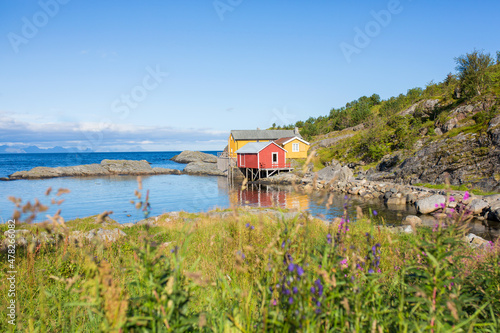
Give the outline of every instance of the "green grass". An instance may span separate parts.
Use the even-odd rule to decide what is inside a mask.
[[[499,192],[488,192],[476,189],[469,189],[469,187],[465,185],[456,185],[438,184],[420,183],[416,183],[412,185],[425,187],[427,188],[444,190],[449,189],[456,191],[468,191],[476,195],[482,195],[480,196],[488,195],[499,194]]]
[[[219,215],[182,213],[178,217],[160,216],[155,227],[143,225],[122,229],[129,235],[113,243],[89,242],[77,245],[63,237],[55,244],[32,245],[17,250],[17,332],[80,332],[207,331],[308,331],[312,332],[369,331],[375,326],[378,331],[424,331],[433,325],[435,332],[448,332],[461,325],[465,330],[492,332],[499,328],[500,304],[500,266],[496,263],[500,249],[475,252],[461,241],[461,229],[452,227],[435,231],[423,227],[413,234],[396,235],[374,216],[344,226],[339,220],[328,226],[320,220],[300,218],[286,220],[269,213],[254,214],[244,210],[226,210],[233,213],[223,219]],[[66,222],[66,230],[47,225],[42,228],[69,235],[74,230],[86,230],[92,226],[94,217]],[[5,283],[0,286],[1,310],[5,314],[8,297]],[[0,325],[1,331],[15,331],[3,321]],[[1,268],[4,272],[7,267],[6,256],[2,254]],[[17,228],[38,229],[33,224]],[[453,280],[455,287],[447,287]]]

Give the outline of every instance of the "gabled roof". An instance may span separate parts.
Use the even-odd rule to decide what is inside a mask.
[[[284,145],[296,139],[302,142],[307,145],[310,145],[310,143],[297,136],[292,136],[294,137],[287,137],[278,139],[273,141],[277,143],[277,144]]]
[[[236,151],[237,154],[254,154],[258,153],[262,150],[268,146],[272,144],[281,149],[287,152],[286,150],[278,145],[274,142],[256,142],[252,143],[249,143],[245,145],[241,148]]]
[[[231,130],[231,134],[235,140],[276,140],[285,137],[301,136],[296,134],[294,130]]]

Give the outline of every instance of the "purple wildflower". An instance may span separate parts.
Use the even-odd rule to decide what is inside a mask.
[[[293,294],[297,294],[298,292],[298,291],[297,287],[293,287]]]
[[[379,215],[378,214],[376,210],[373,210],[373,215],[375,216]]]
[[[374,270],[370,268],[368,271],[369,274],[373,274],[374,272]]]
[[[293,301],[293,297],[290,297],[288,301],[290,305],[291,304],[292,304],[294,300]]]
[[[304,271],[302,267],[301,266],[297,266],[297,273],[299,277],[303,275],[304,273]]]
[[[295,268],[295,265],[292,263],[291,262],[288,266],[288,270],[291,272],[293,272]]]
[[[311,287],[310,290],[313,295],[314,293],[315,295],[316,291],[315,287]]]
[[[454,202],[455,200],[456,199],[452,196],[450,196],[449,200],[450,202]]]
[[[470,197],[470,195],[468,191],[466,191],[463,198],[463,201],[467,201]]]
[[[276,299],[273,299],[272,304],[274,306],[276,306],[277,302]]]
[[[250,224],[248,223],[245,225],[248,229],[250,226]]]

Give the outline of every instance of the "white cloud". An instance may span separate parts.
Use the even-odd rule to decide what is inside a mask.
[[[87,148],[96,151],[120,149],[125,146],[132,145],[139,146],[146,150],[177,149],[187,149],[179,147],[191,147],[188,149],[223,149],[229,132],[205,128],[195,128],[183,129],[166,126],[136,126],[129,124],[120,124],[101,122],[39,122],[43,119],[36,119],[37,123],[28,121],[27,115],[21,116],[4,113],[0,113],[0,145],[10,143],[43,146],[57,146]]]

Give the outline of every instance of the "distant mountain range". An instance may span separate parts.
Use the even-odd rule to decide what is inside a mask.
[[[62,153],[89,152],[93,152],[90,149],[82,150],[75,148],[65,148],[58,146],[51,148],[40,148],[36,146],[31,146],[15,145],[11,146],[5,145],[0,145],[0,154],[17,153],[21,154],[26,153]]]

